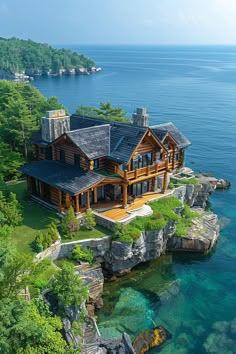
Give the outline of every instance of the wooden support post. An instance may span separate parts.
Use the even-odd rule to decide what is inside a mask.
[[[58,199],[59,211],[63,210],[62,209],[62,191],[60,190],[58,190]]]
[[[97,187],[95,187],[93,192],[94,194],[93,198],[94,196],[94,203],[97,203],[98,199],[97,201]]]
[[[135,172],[135,179],[137,179],[138,175],[138,171],[136,167]]]
[[[175,163],[175,149],[173,149],[172,155],[173,153],[172,160],[172,168],[174,171]]]
[[[124,179],[127,180],[128,180],[128,171],[126,169],[124,172]]]
[[[166,172],[167,170],[168,172],[168,155],[167,158],[165,161]]]
[[[77,214],[79,211],[79,194],[78,194],[76,195],[75,196],[75,210]]]
[[[40,181],[39,182],[40,194],[40,198],[43,199],[44,197],[44,183]]]
[[[147,177],[150,173],[150,165],[147,165],[146,167],[146,171]]]
[[[65,201],[66,207],[67,209],[70,205],[70,198],[68,193],[66,193],[65,196]]]
[[[31,176],[27,176],[27,188],[30,193],[32,193],[32,177]]]
[[[155,173],[159,172],[158,171],[158,164],[156,162],[155,167]]]
[[[127,190],[127,186],[128,188],[127,184],[124,183],[123,186],[123,207],[126,208],[127,208],[128,199]]]
[[[90,192],[89,189],[86,193],[86,209],[90,209]]]
[[[168,174],[167,170],[164,174],[163,189],[163,193],[165,193],[167,189],[168,185]]]
[[[152,178],[152,191],[155,192],[155,185],[156,177]]]

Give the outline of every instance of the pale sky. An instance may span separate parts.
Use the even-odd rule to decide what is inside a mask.
[[[236,0],[0,0],[0,37],[16,37],[54,44],[236,44]]]

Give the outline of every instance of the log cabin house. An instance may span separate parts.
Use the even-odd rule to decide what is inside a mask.
[[[72,205],[76,213],[83,212],[89,208],[95,208],[100,203],[108,203],[116,201],[126,208],[131,199],[151,191],[166,191],[168,186],[169,174],[183,166],[185,149],[190,143],[182,133],[171,123],[148,126],[148,115],[145,108],[138,108],[133,115],[133,123],[128,124],[119,122],[74,115],[67,116],[64,110],[48,111],[42,119],[42,129],[40,135],[33,140],[36,161],[22,166],[21,170],[27,177],[28,190],[32,196],[63,211]]]

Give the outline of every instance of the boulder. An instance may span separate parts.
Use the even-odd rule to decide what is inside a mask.
[[[151,349],[157,347],[161,345],[167,340],[171,338],[171,334],[162,326],[158,326],[153,329],[154,330],[149,330],[138,335],[135,339],[133,343],[134,351],[135,349],[136,354],[142,354],[146,353]]]

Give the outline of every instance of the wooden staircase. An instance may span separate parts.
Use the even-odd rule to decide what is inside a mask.
[[[100,350],[98,340],[97,342],[98,337],[94,324],[90,318],[88,316],[85,321],[85,325],[83,337],[83,344],[81,349],[81,353],[84,354],[99,354]]]

